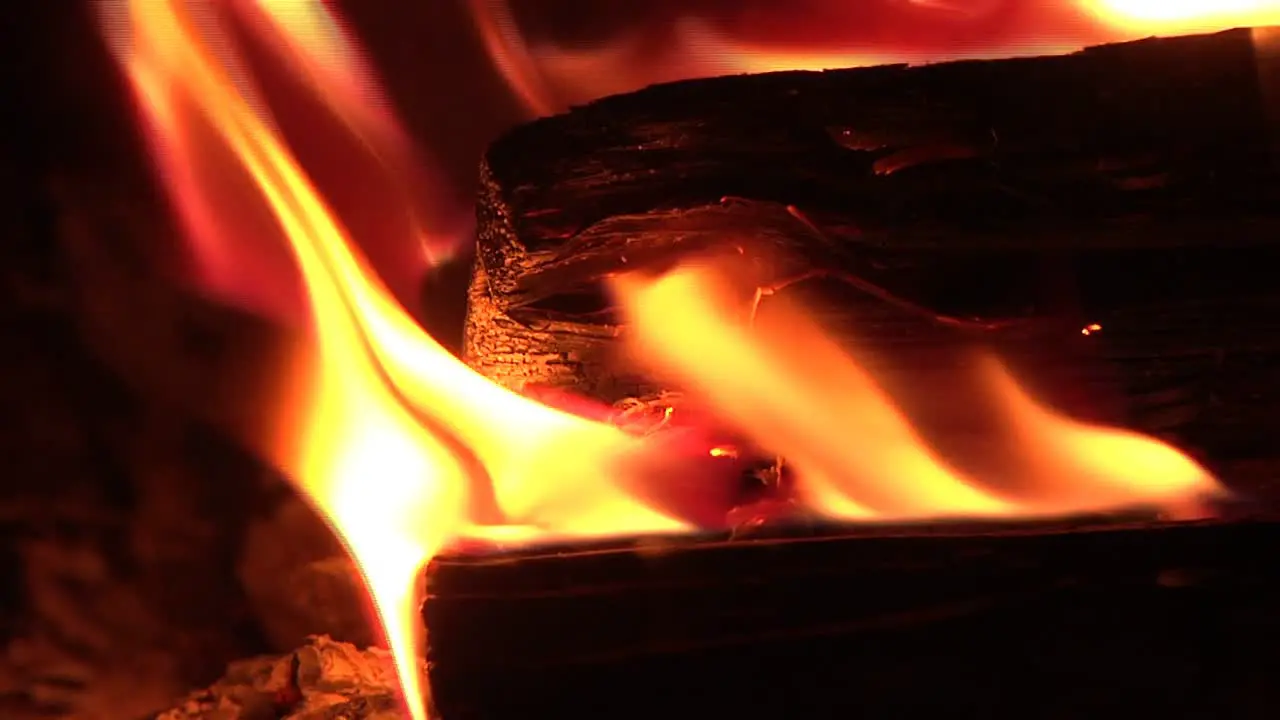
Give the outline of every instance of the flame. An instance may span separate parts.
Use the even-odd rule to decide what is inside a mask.
[[[377,83],[367,57],[336,15],[321,3],[284,0],[265,0],[244,3],[247,27],[257,31],[263,43],[277,53],[291,77],[301,79],[318,100],[356,140],[362,150],[390,180],[388,189],[395,195],[384,203],[387,208],[406,214],[406,224],[402,229],[417,243],[426,264],[432,265],[447,261],[457,250],[454,233],[431,227],[440,224],[440,209],[420,207],[422,196],[430,196],[438,180],[424,176],[422,155],[393,114],[390,101]]]
[[[1235,27],[1280,25],[1280,5],[1274,0],[1081,0],[1085,9],[1096,18],[1113,27],[1124,29],[1134,29],[1144,33],[1159,33],[1163,34],[1205,32]]]
[[[1036,403],[1016,382],[1009,370],[988,356],[979,363],[979,375],[997,401],[1005,423],[1012,431],[1004,446],[1015,455],[1017,474],[1028,483],[1030,501],[1042,507],[1065,507],[1080,511],[1094,510],[1149,502],[1177,508],[1184,500],[1216,494],[1220,488],[1209,473],[1184,454],[1156,439],[1120,429],[1096,427],[1064,417]]]
[[[1062,417],[1036,404],[997,361],[984,361],[982,379],[998,402],[1012,435],[1004,446],[1015,454],[1014,474],[1031,487],[1015,494],[988,489],[935,455],[871,375],[802,314],[783,306],[767,328],[748,328],[736,320],[732,290],[708,266],[692,264],[652,281],[620,278],[614,286],[631,324],[635,355],[660,375],[693,391],[722,417],[761,447],[784,457],[795,472],[798,491],[807,505],[827,515],[847,519],[913,519],[950,516],[1028,516],[1060,514],[1133,504],[1167,504],[1219,491],[1213,476],[1185,455],[1156,440],[1121,430],[1091,426]]]
[[[470,0],[471,14],[488,53],[513,93],[533,116],[547,115],[603,96],[630,91],[655,83],[732,74],[792,70],[816,70],[900,63],[917,64],[952,60],[1065,53],[1093,44],[1135,39],[1149,35],[1209,32],[1237,27],[1280,24],[1280,5],[1274,0],[1064,0],[1060,2],[951,2],[947,0],[912,0],[875,7],[836,0],[801,0],[740,12],[723,12],[716,16],[689,13],[642,28],[630,28],[588,44],[569,45],[547,37],[525,37],[507,0]]]
[[[469,0],[470,16],[490,57],[510,88],[526,108],[536,116],[551,115],[556,109],[551,93],[545,84],[528,47],[504,0]]]
[[[376,209],[412,218],[400,229],[421,241],[428,218],[412,203],[415,171],[406,159],[409,147],[352,38],[323,3],[279,0],[103,0],[104,31],[133,91],[161,175],[203,258],[224,258],[217,271],[246,287],[264,278],[230,262],[234,230],[261,252],[280,244],[300,276],[312,340],[281,379],[273,426],[260,448],[324,515],[360,566],[393,654],[412,718],[426,719],[414,604],[420,571],[445,545],[474,538],[514,542],[684,532],[721,523],[728,514],[698,460],[736,457],[735,446],[704,446],[691,453],[656,434],[645,437],[522,397],[477,375],[422,331],[358,248],[351,230],[301,158],[274,99],[283,85],[338,120],[339,134],[402,191],[376,195]],[[759,446],[780,453],[797,472],[800,497],[813,511],[848,520],[1049,514],[1135,502],[1170,502],[1218,487],[1204,470],[1177,451],[1150,438],[1077,423],[1034,403],[998,364],[983,375],[1015,439],[1013,463],[1029,483],[1015,492],[989,488],[933,451],[873,376],[800,314],[787,317],[785,338],[736,324],[729,290],[709,271],[690,266],[656,279],[623,278],[617,290],[636,328],[631,340],[656,370],[695,390],[719,416]],[[493,28],[494,39],[511,34],[510,24]]]
[[[413,302],[425,268],[449,258],[455,250],[456,228],[466,224],[458,208],[447,207],[441,178],[422,169],[432,167],[396,120],[363,52],[341,22],[323,3],[280,0],[229,0],[188,4],[184,9],[196,31],[206,37],[209,59],[220,64],[250,108],[301,138],[291,149],[305,156],[313,181],[322,180],[328,200],[358,225],[361,246],[371,255],[401,302]],[[195,287],[216,297],[290,324],[301,324],[307,318],[305,291],[298,285],[292,259],[281,245],[257,241],[274,230],[275,220],[256,203],[235,162],[206,153],[217,134],[163,74],[134,57],[125,14],[115,10],[117,2],[105,0],[100,4],[111,48],[130,65],[135,88],[148,97],[147,136],[184,224]],[[266,55],[275,73],[262,77],[251,72],[249,48]],[[379,196],[382,213],[366,211],[371,195]],[[296,85],[288,93],[275,92],[282,83]],[[153,9],[164,16],[167,3],[160,2]]]
[[[363,571],[395,658],[412,717],[427,717],[416,661],[414,597],[419,570],[448,542],[464,534],[530,539],[677,532],[691,525],[632,492],[629,474],[647,468],[638,440],[617,429],[536,404],[478,376],[427,336],[374,275],[289,149],[251,81],[250,64],[225,34],[225,7],[260,11],[288,32],[290,47],[305,59],[293,68],[317,92],[342,88],[325,74],[347,77],[351,66],[321,62],[322,51],[332,47],[309,32],[321,15],[283,13],[302,4],[261,2],[244,6],[161,0],[122,0],[104,6],[105,30],[135,92],[169,190],[204,243],[223,241],[215,215],[243,210],[222,205],[217,171],[230,163],[269,211],[302,274],[315,338],[314,354],[295,359],[293,380],[283,383],[277,435],[265,450],[327,518]],[[376,113],[344,109],[339,113],[353,124],[372,126]],[[489,508],[475,489],[488,482],[493,496]],[[265,246],[273,235],[254,239]]]

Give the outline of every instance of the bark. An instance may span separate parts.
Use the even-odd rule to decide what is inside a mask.
[[[550,384],[610,401],[662,389],[618,358],[620,327],[603,282],[616,273],[664,267],[694,253],[739,251],[742,284],[796,293],[817,308],[832,333],[882,356],[892,383],[927,383],[955,369],[955,348],[978,344],[996,347],[1020,367],[1036,369],[1044,399],[1069,412],[1164,434],[1211,457],[1266,457],[1280,422],[1280,301],[1270,271],[1280,260],[1280,180],[1275,149],[1280,129],[1273,34],[1240,30],[1211,35],[1145,40],[1052,57],[730,77],[672,83],[602,100],[516,129],[493,144],[484,161],[478,209],[478,250],[463,352],[473,367],[515,390]]]

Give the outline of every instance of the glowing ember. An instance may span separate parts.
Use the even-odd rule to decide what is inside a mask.
[[[105,3],[104,28],[136,96],[158,165],[202,259],[213,264],[208,282],[230,292],[277,288],[281,277],[242,261],[277,245],[286,248],[301,277],[313,341],[268,405],[277,412],[276,432],[261,447],[328,519],[362,569],[397,663],[410,712],[418,720],[427,717],[418,668],[414,601],[419,571],[443,546],[470,538],[495,538],[507,542],[679,532],[725,523],[727,514],[702,469],[711,458],[734,458],[739,451],[727,445],[676,446],[661,433],[642,437],[511,393],[473,372],[421,331],[359,251],[338,208],[308,171],[251,59],[267,56],[295,94],[336,118],[343,137],[394,191],[362,196],[385,217],[407,217],[405,235],[423,242],[427,219],[412,209],[416,170],[405,162],[408,144],[384,105],[356,45],[322,2],[115,0]],[[745,328],[709,270],[692,266],[655,279],[623,278],[618,290],[636,328],[631,340],[646,360],[702,398],[721,420],[796,468],[801,499],[814,511],[838,518],[873,519],[1054,514],[1132,503],[1167,503],[1217,489],[1213,480],[1191,460],[1155,440],[1063,419],[1033,402],[998,365],[985,365],[984,378],[1000,404],[1018,474],[1028,482],[1018,493],[990,489],[939,459],[871,375],[798,313],[788,318],[784,337],[767,328]],[[509,21],[484,26],[493,48],[518,37]],[[269,51],[254,54],[232,39]]]

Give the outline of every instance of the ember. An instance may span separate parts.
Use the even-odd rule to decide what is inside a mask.
[[[815,187],[832,167],[842,171],[843,192],[814,191],[825,202],[865,191],[860,203],[895,200],[902,217],[921,218],[931,187],[964,188],[971,203],[999,190],[998,219],[1028,215],[1041,192],[1084,185],[1082,213],[1129,208],[1115,193],[1165,187],[1125,185],[1075,157],[1060,159],[1045,148],[1089,129],[1080,123],[1044,128],[1026,119],[937,114],[889,105],[857,117],[825,117],[807,133],[774,133],[765,114],[734,128],[751,146],[742,152],[698,117],[685,129],[626,140],[625,152],[652,148],[642,162],[663,157],[680,181],[624,201],[600,191],[595,208],[533,207],[540,199],[577,203],[575,186],[521,182],[582,158],[540,156],[570,145],[588,156],[626,126],[605,122],[616,107],[698,87],[657,88],[639,99],[616,99],[522,129],[496,144],[488,157],[466,365],[419,328],[354,243],[353,227],[307,169],[273,103],[278,83],[330,114],[387,192],[361,198],[404,223],[415,253],[438,257],[455,247],[411,201],[424,183],[398,160],[411,150],[405,135],[385,112],[357,46],[325,4],[215,3],[121,0],[108,4],[106,31],[134,89],[163,177],[201,258],[218,258],[223,294],[235,292],[228,219],[257,216],[252,242],[286,246],[303,282],[312,334],[270,401],[275,428],[259,447],[324,514],[361,568],[393,653],[409,711],[418,720],[428,717],[417,643],[419,572],[443,550],[472,542],[499,549],[644,537],[662,553],[708,531],[727,531],[744,506],[737,485],[746,455],[776,457],[777,499],[805,523],[840,521],[1025,520],[1092,512],[1161,512],[1195,516],[1225,492],[1206,468],[1161,439],[1069,417],[1033,399],[1004,363],[991,357],[969,364],[983,393],[972,414],[999,427],[984,460],[1002,457],[1003,478],[964,469],[938,448],[919,417],[939,410],[900,400],[895,384],[827,327],[784,301],[771,302],[768,320],[756,316],[763,296],[814,270],[813,245],[841,246],[826,233],[841,223],[827,212],[811,213],[775,193],[793,170]],[[582,410],[521,395],[539,381],[580,391],[576,351],[613,340],[618,309],[628,321],[622,336],[636,365],[685,392],[700,421],[683,425],[671,404],[642,432],[601,406]],[[1071,70],[1083,64],[1142,60],[1165,70],[1164,58],[1196,52],[1206,64],[1182,63],[1125,101],[1147,114],[1194,72],[1213,81],[1194,86],[1255,110],[1236,85],[1248,34],[1133,45],[1017,68],[1052,67],[1046,85],[1094,97]],[[943,323],[932,305],[850,273],[857,291],[916,319],[988,341],[985,331],[1028,325],[1031,314],[996,323]],[[1192,138],[1146,142],[1160,159],[1195,178],[1218,169]],[[850,127],[869,121],[888,152],[832,142],[829,127]],[[986,238],[978,223],[950,233],[944,211],[964,209],[954,196],[922,232]],[[733,183],[699,165],[708,145],[721,147],[720,162],[739,162]],[[858,87],[894,85],[893,69],[830,76]],[[863,228],[844,224],[850,238],[888,231],[898,218],[869,213]],[[814,82],[810,77],[710,80],[728,87]],[[621,307],[566,308],[566,296],[592,304],[609,282]],[[1012,167],[1035,193],[971,169]],[[593,405],[620,400],[625,381],[614,376],[609,393],[588,387]],[[974,175],[936,180],[915,171],[958,164]],[[1224,126],[1233,141],[1249,142],[1253,115]],[[520,154],[519,139],[540,131],[557,141]],[[559,106],[542,92],[520,88],[535,112]],[[515,84],[540,72],[499,57]],[[1138,149],[1088,146],[1088,161]],[[478,16],[488,34],[511,29],[491,16]],[[800,153],[792,139],[823,142],[822,152]],[[1134,128],[1117,125],[1096,141],[1127,138]],[[1157,212],[1186,198],[1145,199]],[[1132,567],[1159,571],[1136,549]],[[1208,193],[1206,215],[1219,211],[1219,195]],[[599,329],[587,342],[573,339],[586,325]],[[709,67],[688,66],[680,76],[711,74]],[[742,61],[751,55],[740,43],[727,56]],[[640,242],[656,228],[667,244]],[[946,68],[908,77],[945,77]],[[904,128],[925,140],[903,143]]]

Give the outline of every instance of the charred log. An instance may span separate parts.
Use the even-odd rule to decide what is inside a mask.
[[[1065,410],[1168,435],[1213,457],[1268,457],[1280,418],[1280,302],[1271,273],[1280,261],[1280,121],[1274,32],[1237,30],[1212,35],[1144,40],[1053,57],[728,77],[668,84],[602,100],[516,129],[492,145],[482,167],[477,259],[470,297],[464,355],[476,369],[516,389],[547,385],[567,388],[608,401],[657,389],[615,356],[621,326],[602,283],[610,276],[638,268],[661,268],[691,254],[732,249],[743,260],[743,283],[801,294],[822,310],[824,324],[872,351],[913,385],[954,370],[954,346],[995,346],[1016,364],[1039,369],[1042,394]]]
[[[440,557],[432,567],[424,613],[431,635],[428,658],[435,705],[448,718],[564,717],[588,707],[598,717],[675,717],[794,718],[944,714],[948,717],[1131,717],[1133,706],[1163,717],[1263,717],[1280,707],[1265,669],[1280,661],[1280,628],[1271,609],[1280,596],[1280,572],[1249,550],[1276,540],[1280,526],[1267,519],[1234,518],[1230,522],[1183,523],[1081,521],[1078,525],[885,527],[745,540],[683,539],[664,544],[546,549],[486,557]]]

